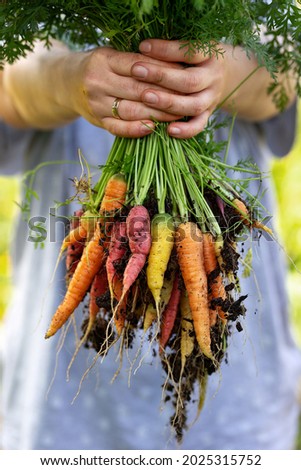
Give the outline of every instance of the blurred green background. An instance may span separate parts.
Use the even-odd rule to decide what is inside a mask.
[[[297,341],[301,347],[301,246],[301,149],[301,103],[299,103],[299,114],[297,138],[294,146],[290,154],[285,158],[274,161],[272,169],[272,176],[275,182],[276,189],[279,207],[278,220],[278,231],[283,243],[287,257],[289,265],[288,285],[292,309],[292,317]]]
[[[275,183],[279,206],[278,223],[278,230],[283,242],[289,262],[288,286],[291,305],[292,322],[297,342],[301,347],[301,251],[301,158],[301,104],[299,101],[299,117],[297,137],[294,147],[288,156],[273,163],[272,174]],[[299,421],[299,434],[296,445],[296,450],[301,450],[301,415]]]
[[[15,215],[17,214],[18,208],[17,204],[14,202],[18,200],[19,190],[19,178],[15,177],[4,177],[0,175],[0,231],[1,235],[0,240],[0,321],[3,316],[12,289],[11,282],[11,267],[9,253],[9,243],[13,236],[13,227],[12,223]]]

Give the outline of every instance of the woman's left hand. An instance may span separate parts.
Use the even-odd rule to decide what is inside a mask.
[[[166,62],[183,64],[182,68],[170,68],[165,65],[157,65],[141,61],[132,66],[132,75],[137,79],[150,84],[149,88],[143,91],[141,99],[147,106],[176,115],[181,115],[190,117],[188,122],[178,121],[169,124],[168,133],[174,137],[187,138],[194,136],[203,130],[207,123],[208,119],[220,101],[224,93],[225,85],[226,66],[222,54],[206,57],[201,51],[188,56],[186,47],[181,47],[180,41],[171,41],[152,39],[141,42],[140,51],[147,56]],[[159,85],[167,91],[155,89],[152,85]]]

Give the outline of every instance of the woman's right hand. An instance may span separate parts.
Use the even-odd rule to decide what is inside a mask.
[[[139,53],[120,52],[108,47],[100,47],[84,52],[77,52],[71,51],[62,43],[55,41],[50,49],[46,49],[42,43],[37,43],[34,51],[11,65],[7,64],[0,76],[0,116],[8,123],[17,127],[30,127],[44,129],[50,129],[66,124],[80,116],[82,116],[94,125],[101,127],[118,136],[133,137],[139,137],[150,133],[154,128],[153,120],[162,121],[172,121],[180,118],[181,116],[155,109],[142,102],[142,95],[149,85],[133,77],[131,71],[135,63],[142,60],[159,65],[164,63],[159,60],[145,57]],[[121,99],[118,110],[120,120],[112,115],[112,108],[115,98]],[[161,91],[165,89],[157,84],[153,88]],[[179,64],[172,64],[171,67],[179,67]]]
[[[67,104],[94,125],[101,127],[116,135],[130,137],[139,137],[150,133],[154,128],[153,120],[170,122],[181,118],[183,116],[150,107],[141,98],[150,85],[134,78],[132,74],[132,68],[138,61],[150,62],[159,67],[163,65],[170,67],[181,67],[177,64],[165,64],[161,61],[146,57],[141,54],[120,52],[108,47],[101,47],[88,52],[73,54],[65,64],[65,73],[68,77],[69,88],[68,99],[71,103]],[[116,98],[121,99],[118,109],[119,119],[112,116],[112,106]],[[152,88],[161,91],[166,90],[156,83]],[[61,97],[62,104],[66,99],[66,91]]]

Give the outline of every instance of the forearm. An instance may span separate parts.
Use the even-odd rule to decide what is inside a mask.
[[[71,61],[71,54],[67,47],[59,42],[55,42],[50,50],[46,49],[41,43],[37,44],[34,51],[11,65],[6,64],[2,73],[0,116],[9,124],[19,127],[33,127],[45,129],[56,127],[67,123],[75,119],[78,115],[71,100],[71,88],[73,84],[67,81],[65,72],[67,64],[69,69],[76,60],[76,54],[74,54],[75,60]],[[68,75],[73,76],[69,71]]]
[[[272,94],[268,94],[267,90],[272,80],[270,73],[263,67],[258,68],[258,62],[254,56],[248,57],[243,49],[239,47],[233,48],[230,46],[225,46],[224,64],[225,66],[225,84],[223,93],[221,98],[222,108],[231,113],[236,113],[241,118],[252,121],[260,121],[271,117],[279,113],[279,110],[275,104]],[[284,85],[288,99],[288,105],[292,103],[296,98],[295,85],[297,79],[292,73],[278,75],[278,81]]]

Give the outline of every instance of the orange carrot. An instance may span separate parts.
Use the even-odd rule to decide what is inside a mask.
[[[255,228],[261,230],[265,231],[271,235],[273,235],[273,234],[272,230],[257,220],[252,219],[251,220],[249,211],[243,201],[237,198],[232,201],[232,202],[234,206],[237,210],[240,215],[242,221],[246,226]]]
[[[206,275],[207,275],[209,304],[213,299],[220,298],[224,300],[226,299],[226,293],[223,281],[218,262],[216,255],[215,242],[211,233],[208,232],[203,234],[203,243],[204,263]],[[217,315],[221,318],[225,319],[225,315],[220,305],[214,309],[210,308],[210,325],[214,326],[216,322]]]
[[[177,231],[176,244],[178,260],[182,275],[188,295],[189,303],[191,309],[194,328],[197,341],[201,350],[207,357],[212,358],[210,330],[210,319],[208,299],[208,293],[207,278],[204,266],[203,245],[203,237],[202,233],[196,224],[192,222],[180,223]]]
[[[69,285],[65,297],[59,306],[51,321],[50,327],[46,333],[45,338],[48,338],[52,336],[60,329],[77,307],[83,299],[91,284],[95,276],[99,270],[105,257],[105,248],[100,242],[103,237],[99,223],[93,235],[93,237],[84,249],[81,259],[77,266]]]
[[[104,234],[107,229],[105,224],[105,220],[101,217],[100,221],[97,225],[93,236],[84,249],[81,259],[77,266],[69,285],[65,297],[52,318],[50,326],[46,333],[45,338],[51,337],[61,328],[83,299],[91,284],[95,276],[100,269],[106,255],[106,248],[103,244],[106,239]],[[125,179],[123,175],[120,174],[112,176],[106,186],[105,192],[100,209],[100,214],[105,215],[121,208],[124,203],[126,194],[127,187]]]
[[[84,241],[87,235],[87,231],[83,225],[79,225],[79,226],[70,231],[70,232],[65,238],[62,244],[61,250],[64,251],[68,246],[77,242],[81,242]]]
[[[118,302],[117,308],[114,311],[113,316],[116,329],[118,335],[122,335],[121,334],[125,325],[126,317],[127,296],[127,292],[123,297],[121,300],[122,294],[123,284],[121,279],[118,276],[115,280],[114,285],[114,297]]]
[[[83,335],[80,341],[77,345],[76,349],[69,364],[67,371],[67,377],[69,377],[69,372],[72,365],[82,345],[86,343],[93,328],[96,321],[97,315],[100,309],[97,303],[97,298],[106,293],[108,286],[106,271],[103,266],[95,276],[90,289],[89,312],[89,319]]]
[[[76,211],[80,219],[74,219],[73,223],[71,225],[71,229],[69,233],[64,239],[62,243],[60,253],[62,254],[65,250],[67,248],[71,245],[79,243],[79,242],[84,243],[86,239],[90,239],[94,232],[98,219],[95,215],[88,210],[84,212],[82,211]]]
[[[125,201],[126,194],[127,190],[127,186],[125,178],[121,173],[119,173],[112,176],[109,180],[107,184],[100,208],[100,215],[104,215],[114,212],[122,207]]]
[[[171,335],[175,322],[178,310],[179,305],[180,303],[181,291],[179,287],[179,277],[178,272],[175,275],[173,286],[170,298],[167,306],[164,311],[162,315],[160,336],[159,339],[160,355],[164,350],[166,345]]]

